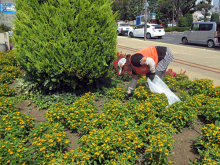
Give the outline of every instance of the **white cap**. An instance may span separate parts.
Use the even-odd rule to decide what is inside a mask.
[[[125,58],[121,58],[118,62],[119,70],[119,76],[121,74],[122,70],[122,68],[123,67],[126,62],[126,59]],[[121,68],[121,64],[122,66]]]

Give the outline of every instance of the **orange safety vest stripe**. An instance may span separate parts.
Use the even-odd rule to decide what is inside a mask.
[[[144,75],[149,72],[150,72],[150,67],[148,65],[144,65],[140,67],[136,67],[132,65],[131,61],[131,57],[137,53],[139,53],[143,55],[145,57],[149,57],[153,59],[155,63],[155,67],[157,66],[158,60],[158,56],[157,51],[155,46],[152,46],[141,50],[130,56],[129,61],[135,72],[135,73],[139,74]]]

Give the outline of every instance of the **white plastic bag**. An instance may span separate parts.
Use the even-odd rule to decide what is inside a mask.
[[[155,77],[152,82],[149,78],[147,78],[149,87],[151,91],[151,92],[156,93],[164,93],[166,96],[168,100],[168,104],[171,105],[177,101],[181,101],[169,88],[156,74]]]

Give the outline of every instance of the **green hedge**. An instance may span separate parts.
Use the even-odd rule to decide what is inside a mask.
[[[189,29],[189,27],[178,27],[174,26],[176,27],[170,27],[164,28],[165,32],[169,32],[174,31],[182,32]]]
[[[28,0],[17,0],[16,5],[17,17],[14,21],[14,34],[15,54],[17,57],[19,65],[25,70],[28,76],[47,89],[51,90],[60,88],[62,85],[69,86],[75,89],[83,88],[95,82],[100,82],[100,79],[109,75],[110,65],[114,59],[116,54],[116,47],[117,41],[116,27],[114,24],[116,16],[111,12],[111,2],[107,0],[46,0],[42,1]]]

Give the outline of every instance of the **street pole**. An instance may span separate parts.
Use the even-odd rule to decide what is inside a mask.
[[[144,41],[146,41],[147,29],[147,0],[145,0],[145,19],[144,32]]]
[[[173,1],[173,15],[172,26],[173,28],[174,22],[174,0]]]

